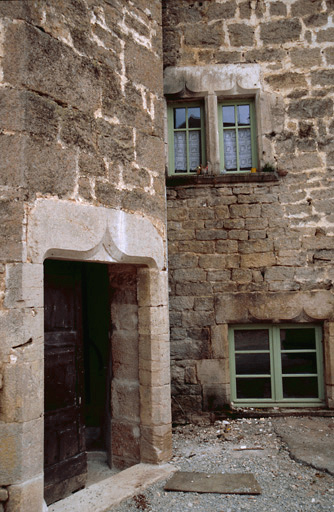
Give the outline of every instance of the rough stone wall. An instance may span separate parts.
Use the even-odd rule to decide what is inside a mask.
[[[33,265],[27,256],[27,223],[37,202],[44,199],[52,205],[61,199],[65,205],[85,205],[118,209],[145,217],[156,227],[161,238],[165,239],[165,212],[162,97],[161,0],[144,1],[112,0],[72,0],[56,2],[52,0],[6,0],[0,2],[0,328],[1,335],[0,350],[0,484],[10,489],[6,511],[42,510],[43,462],[42,444],[43,434],[43,305],[41,264]],[[0,502],[8,499],[7,489],[0,489]]]
[[[247,1],[238,0],[218,1],[169,1],[163,2],[164,66],[204,66],[208,64],[261,64],[261,93],[272,100],[264,106],[273,128],[266,131],[262,148],[266,160],[288,174],[274,182],[224,183],[207,185],[170,186],[168,192],[168,211],[172,362],[174,418],[189,417],[201,411],[216,407],[229,401],[228,355],[225,326],[230,323],[288,320],[301,321],[324,320],[332,317],[325,306],[326,300],[332,301],[333,279],[334,218],[333,214],[334,128],[333,115],[334,53],[333,2],[317,0]],[[325,378],[327,387],[327,404],[333,404],[333,382],[330,373],[333,338],[326,342]],[[308,292],[316,294],[320,290],[325,290],[318,306],[323,312],[305,314]],[[300,304],[292,316],[277,313],[277,304],[283,305],[293,297]],[[260,297],[276,306],[268,306],[267,315],[260,315],[259,308],[250,313],[246,303],[257,303]]]

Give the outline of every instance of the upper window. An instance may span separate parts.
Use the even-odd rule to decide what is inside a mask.
[[[317,326],[303,325],[281,325],[279,326],[244,326],[231,328],[229,333],[230,351],[231,386],[231,399],[236,404],[244,406],[250,405],[267,406],[277,405],[286,406],[315,406],[323,403],[324,396],[321,328]]]
[[[249,172],[257,167],[256,135],[255,116],[255,106],[253,101],[247,101],[227,102],[219,103],[218,108],[219,137],[220,147],[220,159],[222,172]]]
[[[170,173],[181,174],[196,173],[199,167],[205,164],[205,142],[204,115],[203,106],[198,103],[178,103],[174,104],[170,104],[168,108],[169,151],[169,167]]]

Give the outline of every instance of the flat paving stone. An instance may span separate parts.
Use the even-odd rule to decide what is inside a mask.
[[[329,473],[334,475],[334,418],[324,418],[310,417],[300,418],[288,417],[286,418],[278,418],[272,420],[275,431],[280,438],[287,444],[290,454],[296,461],[305,463],[315,468]]]
[[[193,472],[185,472],[177,471],[167,483],[164,488],[165,490],[186,492],[209,493],[232,494],[261,494],[261,489],[253,474],[249,473],[230,473],[226,474]]]

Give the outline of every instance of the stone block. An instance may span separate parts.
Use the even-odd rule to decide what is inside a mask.
[[[139,425],[131,423],[118,421],[112,421],[111,435],[112,443],[111,441],[112,453],[112,465],[121,469],[125,468],[140,462],[141,459],[140,454],[140,442],[141,434]]]
[[[44,313],[43,309],[13,309],[9,309],[0,311],[0,330],[1,334],[0,357],[2,361],[7,361],[10,354],[18,354],[21,362],[33,361],[39,358],[43,352],[43,346],[42,348],[44,329],[43,331],[44,319]]]
[[[225,363],[217,359],[204,359],[197,362],[196,367],[197,375],[198,379],[202,385],[209,385],[220,384],[229,381],[229,376],[224,375],[225,367]]]
[[[252,8],[248,1],[244,1],[246,2],[242,2],[239,4],[240,16],[243,19],[250,19],[252,12]]]
[[[43,466],[43,441],[44,423],[42,417],[34,420],[21,423],[0,423],[0,480],[3,485],[10,485],[14,482],[19,483],[32,479],[39,475]]]
[[[212,297],[200,297],[194,299],[194,306],[193,306],[195,311],[208,311],[212,312],[214,309],[214,298]]]
[[[268,252],[273,250],[273,241],[272,241],[268,239],[262,240],[263,239],[259,240],[239,241],[239,250],[240,254],[250,254],[260,252]]]
[[[138,276],[137,293],[139,306],[149,306],[153,307],[160,306],[164,306],[168,305],[168,276],[166,271],[159,271],[152,269],[138,269]]]
[[[226,256],[222,254],[213,254],[211,255],[204,255],[199,257],[199,259],[198,263],[199,267],[206,269],[206,270],[211,269],[224,269],[226,266]]]
[[[194,308],[194,301],[195,301],[194,297],[171,296],[169,300],[170,310],[179,311],[190,310]]]
[[[60,138],[66,145],[76,147],[87,152],[94,152],[97,141],[97,129],[94,116],[90,113],[82,112],[72,109],[67,109],[63,111],[60,134]]]
[[[5,44],[7,49],[3,62],[3,68],[5,81],[13,85],[29,87],[27,88],[46,95],[62,103],[68,104],[84,111],[95,111],[99,106],[101,89],[99,79],[100,72],[96,63],[91,59],[79,56],[66,44],[29,24],[19,21],[18,23],[9,25],[5,35]]]
[[[213,315],[213,311],[210,312],[206,311],[184,311],[182,314],[182,326],[188,328],[186,327],[191,327],[195,326],[201,327],[208,326],[212,324],[214,319]]]
[[[224,40],[224,30],[222,21],[218,21],[209,26],[205,24],[198,24],[195,31],[192,25],[187,25],[184,34],[184,41],[186,45],[190,46],[203,48],[214,47],[218,47],[222,45]]]
[[[169,325],[168,306],[152,307],[143,306],[138,308],[138,330],[139,334],[154,335],[159,335],[168,334],[169,330]]]
[[[230,271],[228,270],[210,270],[212,271],[208,271],[207,278],[208,281],[211,282],[224,282],[230,280]]]
[[[129,381],[128,379],[120,380],[114,378],[112,381],[112,386],[111,403],[113,419],[117,420],[133,422],[139,422],[140,418],[139,387],[139,382],[133,381]]]
[[[277,90],[286,89],[284,88],[306,87],[307,83],[304,74],[301,73],[291,72],[276,74],[266,77],[266,82],[273,88]]]
[[[24,173],[26,185],[31,193],[37,193],[57,195],[60,197],[72,194],[74,190],[76,174],[76,165],[74,152],[68,149],[64,149],[58,144],[47,144],[40,139],[35,138],[27,140],[25,148],[25,161],[26,163]]]
[[[260,37],[265,45],[280,44],[293,41],[298,41],[301,34],[302,28],[301,21],[297,18],[293,18],[291,19],[287,19],[262,23],[260,27]]]
[[[270,16],[286,16],[287,12],[287,8],[285,4],[281,1],[275,1],[270,4]]]
[[[164,425],[160,426],[141,426],[141,439],[140,448],[141,462],[152,463],[156,464],[170,460],[172,456],[172,434],[171,425]]]
[[[334,70],[332,69],[323,69],[323,70],[311,72],[311,81],[312,85],[331,86],[333,85],[334,79]],[[328,115],[327,111],[325,115]],[[334,37],[333,40],[334,42]]]
[[[212,358],[217,359],[225,359],[228,361],[229,354],[228,331],[228,324],[213,324],[211,327],[211,338]]]
[[[226,405],[230,403],[230,398],[226,392],[226,385],[218,384],[204,384],[203,387],[203,411],[211,411],[209,412],[218,411],[222,411],[226,409]]]
[[[206,280],[206,274],[205,270],[197,268],[193,268],[189,269],[177,269],[173,271],[173,281],[176,282],[194,282],[194,283],[207,281]]]
[[[236,8],[236,4],[234,0],[228,1],[223,4],[214,3],[209,6],[206,14],[209,21],[220,19],[224,20],[232,18],[235,16]]]
[[[6,285],[4,305],[8,308],[29,307],[39,308],[44,306],[43,295],[43,265],[37,264],[24,263],[22,264],[17,263],[15,264],[10,264],[6,266]]]
[[[334,41],[334,28],[331,27],[324,30],[319,30],[317,33],[317,43],[332,42]]]
[[[238,204],[236,205],[232,205],[230,206],[230,210],[231,218],[236,218],[241,217],[246,219],[252,217],[260,217],[261,211],[261,207],[260,205],[244,204],[240,205]]]
[[[291,7],[291,12],[292,16],[303,16],[320,12],[322,11],[322,4],[321,0],[297,0]]]
[[[187,296],[210,296],[212,292],[212,288],[210,283],[202,282],[204,283],[177,283],[176,286],[176,295]]]
[[[321,65],[321,56],[319,48],[314,48],[306,49],[308,48],[298,49],[298,48],[290,51],[290,57],[293,64],[297,67],[307,67],[309,68],[313,66],[317,66]]]
[[[276,261],[275,255],[271,253],[267,252],[263,253],[262,251],[257,253],[249,254],[242,254],[240,258],[240,267],[245,268],[251,268],[266,267],[274,265]]]
[[[170,371],[169,366],[166,366],[154,364],[151,368],[144,368],[140,367],[140,373],[139,377],[140,381],[140,385],[144,386],[145,388],[152,387],[159,387],[163,386],[170,385]]]
[[[25,138],[21,135],[5,134],[1,133],[0,136],[0,150],[2,156],[0,162],[0,185],[10,187],[21,187],[24,183],[24,176],[23,172],[24,168],[25,148]]]
[[[154,426],[169,425],[171,422],[170,395],[170,387],[169,383],[165,385],[153,387],[149,386],[140,385],[140,417],[142,426]]]
[[[334,47],[329,47],[324,50],[324,53],[326,57],[327,64],[332,65],[334,64]]]
[[[109,183],[100,182],[96,182],[95,189],[96,198],[100,204],[106,206],[115,208],[119,208],[121,204],[123,196],[122,192],[116,188],[113,184]]]
[[[193,254],[169,254],[169,269],[172,270],[178,268],[188,268],[197,267],[198,258],[199,257]]]
[[[43,476],[42,475],[18,485],[11,485],[9,488],[9,498],[6,504],[6,511],[11,512],[31,512],[32,510],[36,512],[41,512],[45,509],[43,505],[44,483]]]
[[[282,49],[270,48],[266,47],[264,48],[257,48],[249,51],[245,53],[246,62],[278,62],[282,60],[286,56],[286,52]]]
[[[288,109],[288,115],[293,118],[302,119],[306,119],[322,117],[325,111],[327,116],[331,116],[333,113],[333,104],[332,100],[328,98],[322,99],[311,98],[309,99],[303,99],[292,101]]]
[[[164,144],[163,140],[155,136],[149,135],[141,131],[138,131],[136,137],[136,142],[137,162],[139,166],[154,170],[159,173],[164,171],[165,167],[165,163]]]
[[[227,234],[226,230],[218,229],[205,229],[203,230],[196,230],[196,239],[199,240],[218,240],[227,239]]]
[[[138,84],[140,84],[146,87],[155,94],[162,95],[163,91],[162,68],[162,63],[158,56],[156,56],[153,52],[148,50],[142,45],[138,44],[129,38],[126,42],[124,51],[125,57],[125,66],[126,70],[125,72],[128,79]]]
[[[140,335],[139,344],[139,360],[142,361],[143,360],[155,362],[160,362],[164,364],[169,361],[169,352],[170,348],[169,343],[169,334],[158,335],[148,334],[146,335]]]
[[[191,252],[201,254],[214,253],[214,242],[212,241],[181,241],[179,244],[179,248],[180,252]]]
[[[44,360],[40,359],[32,362],[20,363],[17,355],[13,352],[9,357],[9,363],[2,365],[3,384],[1,394],[1,407],[0,420],[8,422],[21,421],[29,421],[39,417],[43,414],[44,407],[43,404],[43,389],[44,367]]]
[[[133,131],[130,127],[119,124],[113,125],[102,119],[97,119],[97,130],[98,134],[97,139],[97,145],[101,156],[106,158],[114,163],[127,165],[134,160],[134,150]]]
[[[243,24],[230,24],[228,27],[229,37],[231,45],[236,47],[253,46],[254,42],[254,28],[246,24],[242,23]]]
[[[238,250],[238,242],[235,240],[228,240],[224,241],[217,241],[216,246],[216,252],[231,255],[229,254],[236,253]]]

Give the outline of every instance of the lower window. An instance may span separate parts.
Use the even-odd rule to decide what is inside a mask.
[[[287,406],[320,406],[324,401],[322,342],[322,332],[321,327],[307,325],[303,326],[281,325],[279,326],[243,326],[230,328],[229,334],[231,381],[231,399],[235,404],[245,406],[257,405],[268,406],[276,405]]]

